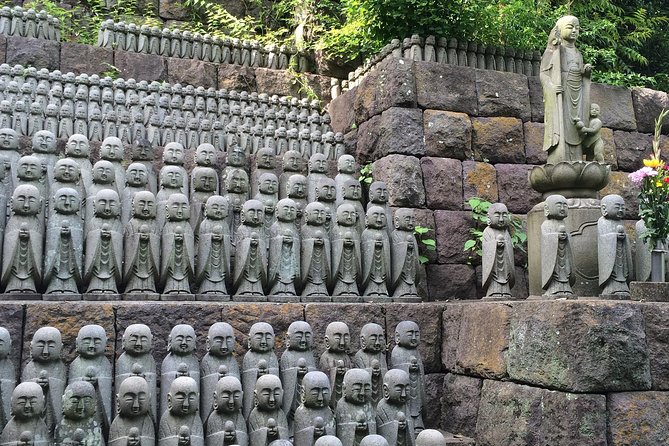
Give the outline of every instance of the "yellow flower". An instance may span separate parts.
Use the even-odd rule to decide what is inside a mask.
[[[652,154],[650,159],[644,159],[643,162],[644,166],[654,168],[660,167],[660,166],[664,165],[663,161],[657,158],[653,155]]]
[[[661,187],[663,186],[663,183],[659,181],[656,182],[656,187],[660,188]]]

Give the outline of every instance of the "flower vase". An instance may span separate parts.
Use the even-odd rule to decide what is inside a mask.
[[[654,247],[651,252],[651,273],[650,282],[665,282],[665,261],[666,249],[664,241],[656,241]]]

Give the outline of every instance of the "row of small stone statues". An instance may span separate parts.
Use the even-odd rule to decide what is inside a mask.
[[[511,72],[528,76],[538,76],[542,55],[540,51],[488,46],[466,41],[459,41],[454,38],[450,38],[430,36],[423,38],[416,34],[403,40],[395,39],[385,46],[374,56],[353,72],[349,73],[349,86],[351,87],[359,84],[362,79],[376,64],[388,57],[409,59],[419,61],[434,62],[483,69]]]
[[[25,9],[20,6],[16,6],[12,8],[5,6],[0,9],[0,35],[28,37],[60,41],[60,23],[58,19],[50,15],[44,10],[37,12],[33,9]]]
[[[152,27],[129,23],[106,20],[101,25],[98,35],[98,46],[148,54],[199,60],[216,63],[223,63],[283,70],[289,67],[299,72],[307,72],[311,69],[307,52],[285,45],[270,44],[266,46],[255,40],[241,40],[237,38],[222,38],[216,35],[193,33],[186,30]]]
[[[88,446],[111,445],[156,445],[156,424],[158,445],[183,446],[217,445],[266,446],[277,440],[290,440],[297,446],[312,446],[321,436],[332,435],[338,437],[342,446],[359,446],[367,435],[381,434],[389,445],[414,445],[416,433],[424,429],[422,415],[424,403],[424,367],[419,349],[420,329],[414,321],[401,321],[394,330],[394,347],[388,357],[384,328],[374,323],[367,323],[360,332],[360,350],[350,355],[351,330],[344,322],[331,322],[326,329],[324,339],[325,350],[317,364],[312,349],[313,331],[307,322],[297,321],[290,324],[286,334],[286,349],[279,359],[275,353],[275,334],[271,325],[264,322],[253,323],[248,334],[248,349],[240,367],[234,355],[236,341],[233,326],[224,322],[216,322],[207,330],[207,353],[200,362],[196,355],[196,334],[192,326],[183,324],[172,327],[167,344],[168,352],[161,364],[159,381],[152,351],[153,337],[150,328],[143,324],[133,324],[125,328],[122,338],[123,353],[117,358],[115,369],[105,355],[108,338],[100,325],[86,325],[79,330],[76,340],[77,355],[67,369],[61,357],[63,345],[60,331],[53,327],[42,327],[35,332],[30,343],[31,359],[22,370],[21,383],[16,386],[15,369],[10,358],[11,340],[8,330],[0,327],[0,394],[2,398],[0,421],[3,427],[0,444],[80,444]]]
[[[629,283],[635,277],[629,238],[624,228],[625,203],[622,197],[614,193],[601,198],[601,216],[597,222],[598,240],[597,244],[598,274],[602,296],[630,297]],[[565,220],[568,215],[569,204],[566,198],[561,195],[550,195],[545,199],[544,210],[545,220],[541,226],[541,284],[544,292],[542,297],[547,299],[566,298],[576,298],[571,287],[576,281],[571,237],[566,228]],[[483,255],[482,259],[483,283],[487,298],[510,298],[515,279],[513,246],[509,229],[509,212],[503,203],[496,203],[490,206],[488,214],[488,226],[483,233]],[[650,274],[650,251],[642,243],[638,243],[636,248],[637,268],[637,280],[647,281]],[[637,238],[644,230],[643,225],[637,224]]]

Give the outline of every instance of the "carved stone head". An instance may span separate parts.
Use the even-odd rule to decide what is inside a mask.
[[[601,212],[604,218],[612,220],[621,220],[624,216],[625,210],[625,206],[624,199],[619,195],[611,194],[606,196],[601,199]]]
[[[45,405],[45,398],[41,386],[35,382],[30,381],[21,383],[15,387],[11,397],[11,410],[12,414],[17,420],[26,421],[36,419],[42,415]]]
[[[248,341],[248,349],[259,353],[266,353],[272,351],[274,348],[275,340],[275,336],[273,328],[270,324],[263,322],[260,322],[253,324],[249,332]]]
[[[556,195],[551,195],[546,198],[544,208],[544,213],[547,218],[552,219],[562,220],[567,217],[568,208],[568,204],[566,199],[564,196],[555,194]]]
[[[488,225],[493,228],[502,229],[508,227],[509,223],[509,213],[507,207],[502,203],[493,203],[490,207],[487,214],[488,220]]]
[[[296,218],[297,214],[297,208],[296,204],[291,198],[286,198],[279,201],[276,205],[276,214],[277,220],[284,222],[294,222]]]
[[[56,328],[52,327],[41,327],[34,334],[30,344],[31,360],[41,363],[60,360],[63,345],[60,331]]]
[[[223,322],[216,322],[209,329],[206,342],[207,351],[213,356],[222,357],[229,356],[234,352],[236,341],[233,329],[230,324]]]
[[[35,186],[28,184],[24,184],[16,187],[10,200],[10,207],[15,215],[32,216],[36,215],[40,212],[42,201],[39,191]]]
[[[337,211],[337,222],[340,226],[351,227],[355,225],[357,220],[357,214],[353,205],[351,204],[345,203],[338,206]]]
[[[420,330],[417,324],[412,321],[402,321],[397,326],[395,332],[395,341],[398,346],[410,349],[416,349],[420,342]]]
[[[287,347],[289,350],[302,351],[307,351],[311,349],[312,339],[313,335],[311,327],[307,322],[301,321],[296,321],[291,323],[287,331],[286,340]]]
[[[222,220],[228,216],[229,210],[228,202],[223,196],[217,195],[213,195],[207,199],[205,206],[205,215],[208,219],[213,220]]]
[[[243,394],[242,387],[239,379],[233,376],[225,376],[218,381],[214,392],[213,405],[213,409],[218,412],[231,414],[239,412],[242,408]]]
[[[194,352],[196,344],[196,337],[195,332],[192,326],[184,324],[180,324],[173,327],[168,338],[168,344],[167,348],[171,353],[179,355],[187,355]]]
[[[256,382],[254,391],[255,399],[257,404],[256,406],[259,411],[273,411],[281,407],[283,396],[283,391],[281,382],[279,377],[271,374],[260,376]]]
[[[103,184],[111,184],[115,181],[114,168],[113,164],[108,160],[101,159],[94,164],[93,169],[92,175],[92,179],[94,183]]]
[[[326,374],[320,371],[311,371],[305,375],[302,381],[301,397],[304,405],[306,407],[317,409],[326,407],[329,405],[331,397],[331,391],[329,379]]]
[[[96,395],[95,389],[91,383],[83,381],[74,381],[67,386],[62,397],[62,405],[64,418],[77,421],[90,418],[95,414],[96,406]]]
[[[153,337],[150,328],[143,324],[132,324],[127,327],[123,333],[122,344],[124,352],[132,356],[138,356],[148,354],[152,348],[152,341]]]
[[[367,370],[355,368],[347,371],[344,376],[343,381],[343,394],[346,401],[352,404],[359,405],[367,403],[371,397],[371,377]]]
[[[369,192],[369,200],[374,203],[381,204],[386,204],[388,201],[388,191],[385,182],[381,181],[375,181],[370,185]]]
[[[216,150],[213,145],[208,143],[204,143],[199,145],[196,150],[195,159],[195,163],[199,166],[205,166],[209,167],[214,165],[216,161]]]
[[[18,150],[19,144],[19,139],[17,133],[13,129],[9,128],[0,129],[0,150],[14,150],[14,151]]]
[[[184,146],[177,142],[171,142],[166,145],[163,152],[163,161],[165,164],[178,165],[182,165],[184,161]]]
[[[45,130],[40,130],[33,135],[32,146],[33,152],[40,153],[56,153],[56,140],[55,136],[52,132]]]
[[[384,330],[379,324],[373,323],[368,323],[363,326],[360,335],[360,345],[362,350],[371,353],[379,353],[385,351],[386,345]]]
[[[69,215],[74,214],[80,210],[81,200],[77,191],[71,188],[59,188],[54,195],[54,209],[58,214]]]
[[[133,187],[138,187],[147,186],[149,178],[149,173],[147,167],[142,163],[136,163],[138,162],[129,164],[126,170],[126,185]]]
[[[325,346],[328,351],[335,353],[344,353],[348,352],[350,345],[350,333],[349,328],[344,322],[332,322],[326,327],[325,340]]]
[[[193,378],[185,376],[178,376],[171,384],[167,399],[168,410],[175,416],[180,416],[197,413],[199,404],[199,397],[198,386],[196,382]]]
[[[337,162],[337,168],[340,173],[349,174],[354,174],[355,170],[355,158],[351,155],[347,154],[340,156]]]
[[[366,227],[373,229],[384,229],[386,226],[386,215],[384,209],[378,206],[370,206],[366,213]]]
[[[415,214],[413,209],[407,208],[400,208],[395,211],[394,218],[394,225],[396,229],[406,231],[413,231],[416,225],[415,222]]]
[[[0,327],[0,359],[3,359],[7,358],[11,350],[11,338],[8,330],[4,327]]]
[[[308,225],[319,226],[325,224],[327,217],[327,212],[325,207],[322,203],[318,202],[313,202],[308,204],[305,208],[305,220]]]
[[[82,357],[91,358],[104,355],[107,342],[107,336],[103,327],[95,324],[91,324],[83,327],[79,330],[76,340],[77,351]]]
[[[407,397],[410,380],[409,374],[405,371],[401,369],[390,369],[385,373],[383,380],[383,396],[389,403],[397,405],[402,405],[407,401]]]

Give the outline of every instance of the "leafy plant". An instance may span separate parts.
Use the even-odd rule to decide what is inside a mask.
[[[311,86],[308,81],[308,79],[305,74],[296,71],[292,66],[287,69],[287,74],[289,74],[292,78],[290,82],[294,85],[298,85],[298,94],[302,95],[311,100],[320,100],[319,96]]]
[[[414,234],[423,247],[429,251],[436,251],[436,241],[432,238],[428,238],[427,233],[435,231],[432,229],[424,226],[416,225],[414,229]],[[428,257],[423,255],[419,255],[419,262],[422,264],[426,264],[428,261]]]
[[[119,77],[121,70],[117,67],[111,64],[104,62],[106,63],[103,63],[107,68],[108,69],[100,73],[101,78],[102,77],[109,77],[113,79],[117,79]]]
[[[370,184],[374,181],[373,174],[373,167],[372,163],[368,163],[366,164],[360,168],[360,175],[358,179],[359,182],[365,184]]]
[[[463,250],[469,253],[469,258],[470,262],[477,258],[482,256],[482,249],[483,231],[488,223],[487,213],[492,203],[478,197],[473,197],[466,201],[471,208],[471,215],[474,221],[474,226],[469,230],[471,238],[465,241]],[[520,249],[522,252],[526,252],[525,245],[527,241],[527,235],[524,229],[522,220],[518,217],[511,214],[509,224],[509,230],[514,248]]]

